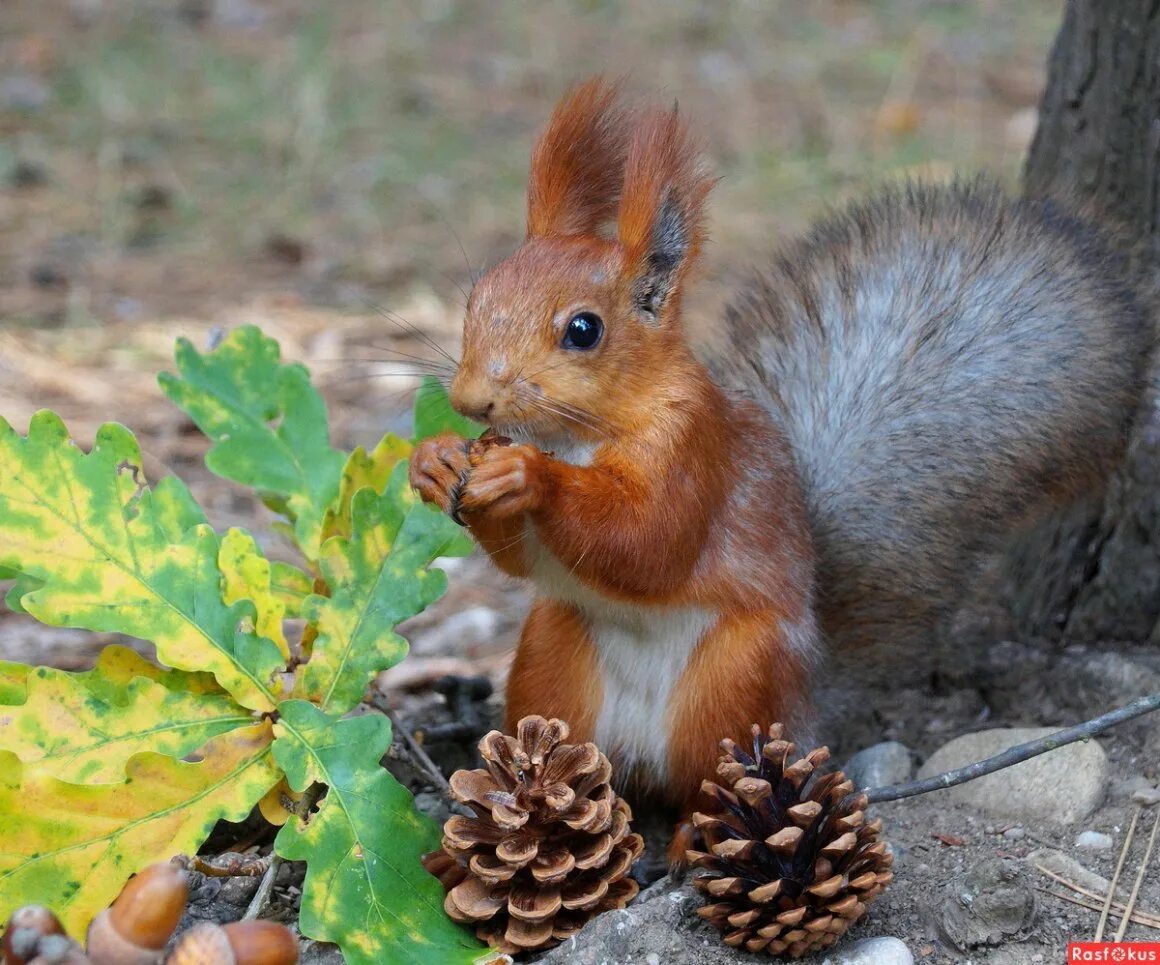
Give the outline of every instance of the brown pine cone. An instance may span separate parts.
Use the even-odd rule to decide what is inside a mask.
[[[701,790],[716,802],[712,814],[694,813],[692,820],[703,836],[709,853],[687,851],[690,864],[708,871],[694,880],[695,887],[715,900],[697,912],[723,932],[726,945],[795,958],[834,944],[850,926],[866,914],[868,905],[892,879],[892,857],[879,837],[881,821],[864,821],[865,794],[852,795],[853,785],[840,771],[817,776],[813,771],[830,758],[824,746],[797,760],[792,743],[782,739],[782,725],[770,726],[768,740],[754,724],[752,757],[730,740],[722,740],[718,769],[719,783],[705,781]]]
[[[487,769],[457,771],[450,780],[452,794],[476,813],[475,819],[454,815],[445,824],[441,850],[425,855],[423,865],[448,888],[444,906],[453,920],[475,925],[477,936],[504,952],[512,953],[548,947],[577,932],[594,914],[625,906],[638,892],[638,884],[626,874],[643,849],[642,837],[629,831],[632,810],[610,787],[611,765],[593,743],[567,745],[568,727],[564,722],[530,715],[519,722],[516,739],[492,730],[478,745]]]

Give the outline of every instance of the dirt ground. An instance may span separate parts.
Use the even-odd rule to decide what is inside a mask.
[[[155,386],[180,335],[204,347],[218,328],[254,322],[281,342],[285,357],[306,362],[328,401],[336,446],[372,445],[387,429],[405,429],[415,380],[403,355],[427,354],[398,318],[454,351],[462,299],[474,272],[508,251],[521,236],[526,154],[535,130],[567,82],[599,70],[629,74],[629,88],[675,97],[701,130],[722,180],[715,192],[706,280],[693,306],[698,333],[707,338],[731,277],[821,210],[899,173],[989,169],[1013,186],[1034,126],[1045,58],[1062,6],[1047,0],[778,0],[769,3],[623,0],[480,6],[466,0],[349,0],[321,5],[298,0],[8,0],[0,17],[0,415],[21,430],[37,408],[54,408],[84,445],[104,420],[125,422],[140,436],[151,480],[175,472],[187,480],[215,524],[265,533],[266,511],[255,499],[203,470],[204,441]],[[1160,724],[1136,724],[1100,740],[1113,762],[1106,803],[1081,827],[1010,827],[930,797],[880,807],[899,858],[899,878],[860,933],[901,936],[920,961],[1033,962],[1060,961],[1065,936],[1091,936],[1097,914],[1042,892],[1031,937],[958,954],[932,924],[965,870],[987,858],[1055,847],[1109,878],[1127,822],[1131,781],[1157,779]],[[836,737],[842,755],[876,739],[899,739],[923,757],[957,734],[990,726],[1063,724],[1099,713],[1128,697],[1141,672],[1160,674],[1156,656],[1128,641],[1064,653],[1041,643],[1011,644],[998,632],[977,642],[981,657],[970,678],[942,678],[936,689],[877,694],[872,728]],[[414,652],[378,684],[408,721],[438,721],[440,701],[430,684],[443,674],[485,674],[501,687],[527,593],[476,558],[450,563],[451,591],[407,628]],[[0,657],[76,669],[90,666],[106,637],[43,627],[0,606]],[[1089,828],[1113,835],[1113,851],[1078,853],[1074,837]],[[1153,874],[1139,900],[1152,913],[1160,909],[1160,875]],[[1135,668],[1124,680],[1095,666],[1109,654]],[[463,746],[447,745],[440,764],[467,763]],[[1125,867],[1134,872],[1144,848],[1139,840]],[[1153,940],[1157,933],[1134,925],[1128,935]],[[1035,885],[1067,891],[1034,871]]]

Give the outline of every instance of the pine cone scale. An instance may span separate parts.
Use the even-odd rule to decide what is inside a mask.
[[[519,723],[515,739],[492,731],[478,745],[486,769],[457,772],[450,781],[451,793],[476,813],[474,819],[455,815],[445,823],[442,849],[424,857],[424,865],[449,888],[444,905],[455,920],[474,925],[479,936],[505,953],[543,948],[576,933],[594,913],[625,906],[639,891],[636,882],[624,877],[643,849],[643,839],[630,831],[631,809],[610,787],[611,765],[593,744],[567,745],[568,727],[561,721],[528,716]]]
[[[776,955],[799,956],[828,947],[867,912],[867,906],[892,878],[888,868],[892,860],[879,836],[881,822],[865,822],[866,797],[852,794],[853,784],[840,772],[821,775],[815,770],[829,760],[829,751],[821,747],[795,760],[793,745],[782,738],[782,727],[774,725],[765,737],[755,726],[751,754],[733,741],[722,741],[717,783],[707,781],[702,787],[713,806],[693,816],[694,825],[705,841],[704,851],[688,851],[688,861],[703,872],[693,883],[714,901],[697,912],[721,931],[726,945]]]

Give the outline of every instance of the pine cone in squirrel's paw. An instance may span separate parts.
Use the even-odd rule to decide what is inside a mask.
[[[717,771],[720,783],[705,781],[701,790],[715,802],[711,814],[695,813],[692,821],[703,837],[708,852],[687,851],[690,864],[707,871],[694,880],[695,886],[714,901],[697,912],[721,931],[726,945],[795,958],[831,945],[866,913],[868,905],[892,879],[892,857],[879,837],[881,821],[864,822],[865,794],[852,795],[853,785],[840,771],[815,775],[815,769],[830,758],[824,746],[797,760],[792,743],[782,739],[782,725],[770,726],[768,740],[754,724],[752,757],[730,740],[723,740]]]
[[[593,743],[567,745],[568,727],[564,722],[530,715],[519,722],[515,739],[492,730],[478,744],[487,769],[457,771],[450,779],[452,795],[475,811],[476,818],[453,815],[444,826],[442,849],[424,856],[423,865],[448,888],[444,907],[455,921],[475,925],[478,936],[507,954],[548,947],[577,932],[594,914],[624,906],[637,894],[638,884],[626,875],[643,849],[642,836],[629,832],[631,809],[610,787],[611,765]]]

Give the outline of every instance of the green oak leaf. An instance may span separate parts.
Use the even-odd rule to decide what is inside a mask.
[[[326,785],[326,793],[307,822],[297,816],[285,824],[276,838],[275,849],[284,859],[307,861],[299,924],[303,935],[338,944],[348,965],[390,962],[399,965],[441,965],[476,961],[490,956],[469,933],[452,922],[443,910],[443,886],[423,869],[419,856],[437,846],[441,836],[435,824],[414,809],[411,796],[378,762],[391,743],[390,723],[377,713],[346,719],[331,718],[309,702],[293,700],[280,703],[273,753],[295,791],[303,791],[316,781]]]
[[[389,433],[383,437],[375,448],[369,453],[361,446],[350,453],[342,471],[338,498],[335,504],[328,510],[323,529],[324,540],[336,534],[349,539],[352,533],[351,507],[355,494],[367,487],[377,493],[383,493],[392,473],[399,462],[409,457],[413,447],[409,442]]]
[[[300,618],[302,601],[315,590],[312,577],[291,564],[281,561],[270,561],[270,593],[284,608],[286,618]]]
[[[139,447],[128,429],[112,423],[100,428],[90,454],[75,446],[57,415],[44,411],[34,415],[27,437],[22,437],[0,418],[0,563],[42,584],[21,596],[22,608],[43,623],[127,634],[154,642],[160,660],[176,669],[209,671],[245,708],[271,710],[275,702],[271,680],[284,663],[275,644],[240,626],[245,619],[253,620],[254,605],[245,601],[229,605],[222,601],[222,577],[217,565],[220,540],[208,525],[199,521],[182,533],[181,526],[200,517],[185,500],[185,487],[168,483],[151,492],[145,483]]]
[[[334,536],[323,545],[319,565],[331,595],[308,597],[302,611],[317,634],[309,662],[300,669],[293,695],[313,700],[328,713],[341,714],[356,706],[373,675],[403,659],[409,645],[393,628],[400,622],[420,612],[444,592],[447,581],[442,570],[428,568],[433,561],[455,549],[460,529],[443,515],[420,503],[407,484],[405,463],[397,464],[382,495],[364,487],[354,495],[351,514],[353,537]]]
[[[216,474],[262,491],[270,505],[293,521],[295,541],[308,559],[316,558],[324,513],[337,496],[344,455],[330,446],[325,403],[312,385],[306,368],[296,364],[281,364],[278,343],[251,325],[233,330],[215,349],[201,355],[188,340],[180,340],[175,354],[179,375],[164,373],[158,378],[163,391],[175,404],[182,408],[214,443],[206,457],[206,466]]]
[[[414,440],[419,441],[444,432],[451,432],[467,438],[477,438],[486,427],[461,415],[452,408],[448,394],[439,381],[431,376],[425,376],[416,395],[414,407]]]
[[[177,676],[198,677],[177,670],[166,673],[166,684],[143,675],[124,680],[115,661],[118,654],[110,653],[91,672],[71,673],[46,667],[26,668],[23,699],[0,708],[0,746],[17,754],[23,763],[38,763],[38,773],[81,784],[122,780],[126,763],[136,752],[151,751],[180,759],[218,735],[254,723],[253,715],[222,692],[204,692],[200,682],[193,680],[190,689],[179,687]]]
[[[0,750],[0,881],[0,919],[7,919],[14,909],[29,902],[50,906],[70,934],[83,935],[90,920],[116,897],[129,876],[148,865],[180,853],[195,853],[219,820],[240,821],[281,777],[271,754],[272,725],[267,720],[215,737],[204,749],[201,760],[189,763],[151,752],[138,753],[127,761],[123,779],[114,783],[78,784],[61,780],[39,763],[23,764],[12,751]]]
[[[7,661],[0,661],[0,705],[18,704],[24,701],[27,693],[26,684],[27,677],[33,668],[24,664]]]
[[[290,649],[284,633],[283,622],[286,612],[286,605],[273,589],[272,565],[260,552],[252,536],[243,530],[231,528],[221,539],[218,560],[218,565],[223,577],[222,598],[227,605],[242,600],[248,600],[254,605],[255,615],[251,630],[276,644],[284,661],[290,661]]]

